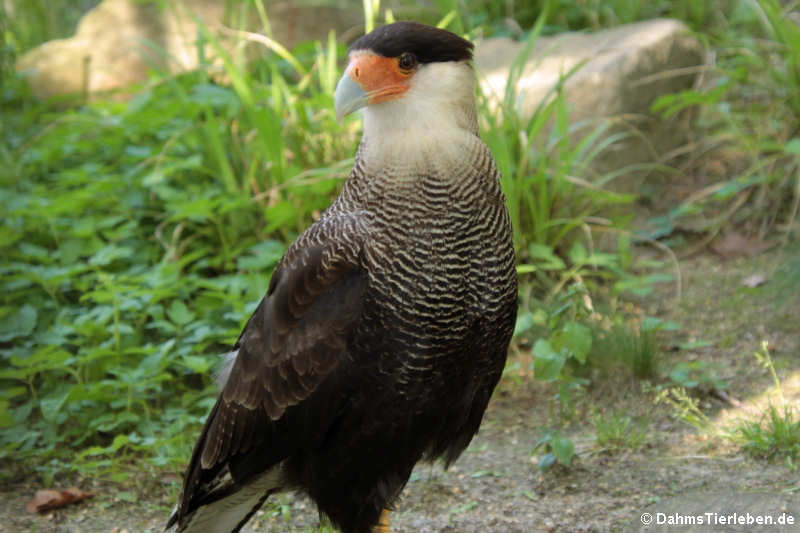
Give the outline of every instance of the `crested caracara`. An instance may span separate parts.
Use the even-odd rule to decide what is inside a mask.
[[[364,107],[363,135],[349,179],[332,205],[291,245],[275,269],[268,290],[233,347],[231,368],[192,454],[177,506],[167,526],[178,532],[226,533],[238,531],[272,493],[285,490],[304,491],[342,533],[388,531],[386,511],[398,497],[418,461],[441,458],[447,466],[462,453],[479,427],[485,408],[502,372],[515,321],[517,289],[511,229],[496,164],[478,134],[471,43],[447,31],[412,22],[399,22],[379,28],[356,41],[349,50],[349,64],[335,91],[335,109],[339,117]]]

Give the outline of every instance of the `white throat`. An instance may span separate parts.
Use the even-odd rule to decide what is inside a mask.
[[[364,111],[364,122],[365,160],[368,166],[373,164],[383,166],[429,164],[432,159],[444,162],[458,155],[465,144],[474,142],[477,135],[477,116],[475,104],[475,76],[472,67],[466,62],[452,62],[432,63],[421,66],[414,76],[410,88],[402,97],[386,102],[367,106]]]

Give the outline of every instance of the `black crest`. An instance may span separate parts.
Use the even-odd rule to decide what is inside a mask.
[[[350,51],[361,50],[370,50],[386,57],[397,57],[406,52],[413,53],[420,63],[424,63],[469,60],[472,56],[473,44],[451,32],[416,22],[402,21],[383,26],[360,38],[351,45]]]

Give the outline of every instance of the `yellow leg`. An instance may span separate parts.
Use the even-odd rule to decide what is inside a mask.
[[[378,524],[373,528],[373,533],[390,533],[389,524],[390,510],[384,509],[380,515]]]

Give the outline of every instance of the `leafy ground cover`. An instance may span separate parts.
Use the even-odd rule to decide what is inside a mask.
[[[45,479],[62,470],[114,466],[110,458],[146,453],[155,467],[164,466],[189,452],[191,433],[208,410],[213,393],[209,388],[217,354],[228,347],[268,286],[268,273],[290,241],[327,203],[346,172],[356,139],[354,128],[336,124],[332,110],[333,71],[325,68],[341,51],[332,43],[328,52],[320,45],[310,45],[308,71],[289,85],[279,70],[290,66],[277,60],[258,82],[230,63],[233,88],[212,83],[205,71],[155,81],[129,102],[100,101],[68,112],[34,104],[20,79],[3,88],[4,152],[2,209],[4,221],[0,339],[4,346],[2,379],[0,456],[34,458]]]
[[[634,198],[587,189],[573,180],[612,139],[603,127],[578,136],[569,124],[569,103],[557,97],[525,123],[516,116],[511,92],[499,118],[482,99],[482,134],[499,161],[515,227],[521,284],[519,324],[503,384],[480,437],[452,472],[418,470],[399,516],[399,531],[521,530],[542,515],[564,529],[588,501],[619,509],[604,518],[589,514],[585,531],[616,531],[636,507],[688,487],[733,487],[796,491],[790,480],[798,459],[797,412],[784,409],[796,396],[797,249],[797,212],[800,199],[798,115],[800,39],[790,3],[739,0],[735,2],[560,2],[469,5],[439,1],[436,12],[419,15],[471,36],[517,31],[501,20],[508,15],[533,31],[522,38],[564,29],[595,28],[662,14],[683,17],[717,54],[700,88],[658,101],[654,110],[667,115],[689,107],[695,111],[693,143],[657,164],[674,168],[674,184],[661,194]],[[92,485],[100,496],[77,511],[20,519],[19,529],[104,531],[116,526],[157,531],[175,495],[183,462],[214,397],[213,369],[266,289],[269,272],[290,240],[325,207],[348,171],[358,134],[357,118],[338,125],[333,116],[331,96],[344,49],[331,38],[247,66],[227,57],[224,85],[204,70],[179,76],[155,75],[130,101],[96,100],[67,110],[35,101],[6,60],[57,31],[48,28],[56,22],[38,1],[18,3],[16,22],[3,18],[3,84],[0,90],[0,274],[0,481],[14,490],[2,515],[14,516],[29,488],[71,481]],[[779,245],[769,256],[723,266],[705,256],[680,263],[684,290],[679,311],[672,310],[675,265],[646,252],[643,242],[688,255],[723,239],[736,254]],[[287,496],[258,516],[274,530],[317,528],[307,503]],[[619,236],[608,250],[596,251],[586,236],[602,232]],[[731,398],[745,404],[741,424],[724,417],[736,414]],[[785,399],[768,403],[776,376]],[[743,463],[748,473],[736,478],[726,465]],[[650,474],[662,488],[640,491]],[[591,491],[598,476],[606,499]],[[646,223],[631,226],[631,209]],[[597,213],[612,222],[596,226]],[[754,275],[746,288],[739,276]],[[628,482],[618,472],[636,472]]]
[[[574,442],[576,455],[569,468],[555,466],[543,472],[537,467],[543,452],[532,453],[534,444],[552,420],[546,408],[554,388],[520,375],[530,361],[527,353],[517,353],[489,407],[483,427],[465,454],[449,470],[421,465],[416,470],[392,519],[396,533],[439,533],[560,531],[608,532],[639,531],[638,519],[643,511],[663,511],[671,498],[689,494],[689,501],[701,501],[708,494],[767,493],[769,498],[749,511],[773,513],[783,506],[799,516],[797,473],[782,458],[765,459],[750,454],[727,436],[743,423],[757,422],[768,403],[778,404],[780,393],[788,404],[800,402],[800,371],[796,355],[800,347],[797,321],[790,318],[800,313],[798,298],[775,299],[785,292],[800,261],[800,249],[796,246],[786,251],[774,251],[758,257],[721,263],[716,256],[704,255],[681,263],[691,282],[677,309],[671,292],[659,292],[647,301],[651,313],[685,324],[685,330],[665,340],[684,347],[662,355],[665,368],[682,361],[713,361],[716,377],[727,381],[729,394],[741,402],[737,407],[710,394],[695,395],[710,423],[699,430],[665,403],[655,404],[659,386],[671,386],[671,380],[663,373],[646,392],[634,378],[621,373],[588,389],[575,402],[575,416],[558,427]],[[10,531],[61,532],[160,531],[174,501],[178,474],[163,470],[158,476],[142,471],[128,483],[113,483],[91,476],[71,480],[97,495],[76,506],[39,515],[20,512],[39,484],[35,478],[4,485],[0,492],[0,516]],[[333,533],[319,522],[314,508],[307,500],[286,494],[272,500],[245,531]],[[770,371],[752,363],[763,339],[768,340],[781,387],[779,394]],[[609,441],[608,420],[630,418],[628,429],[615,430],[616,441]],[[756,271],[768,280],[758,288],[749,288],[741,282]],[[677,511],[690,509],[685,501]]]

